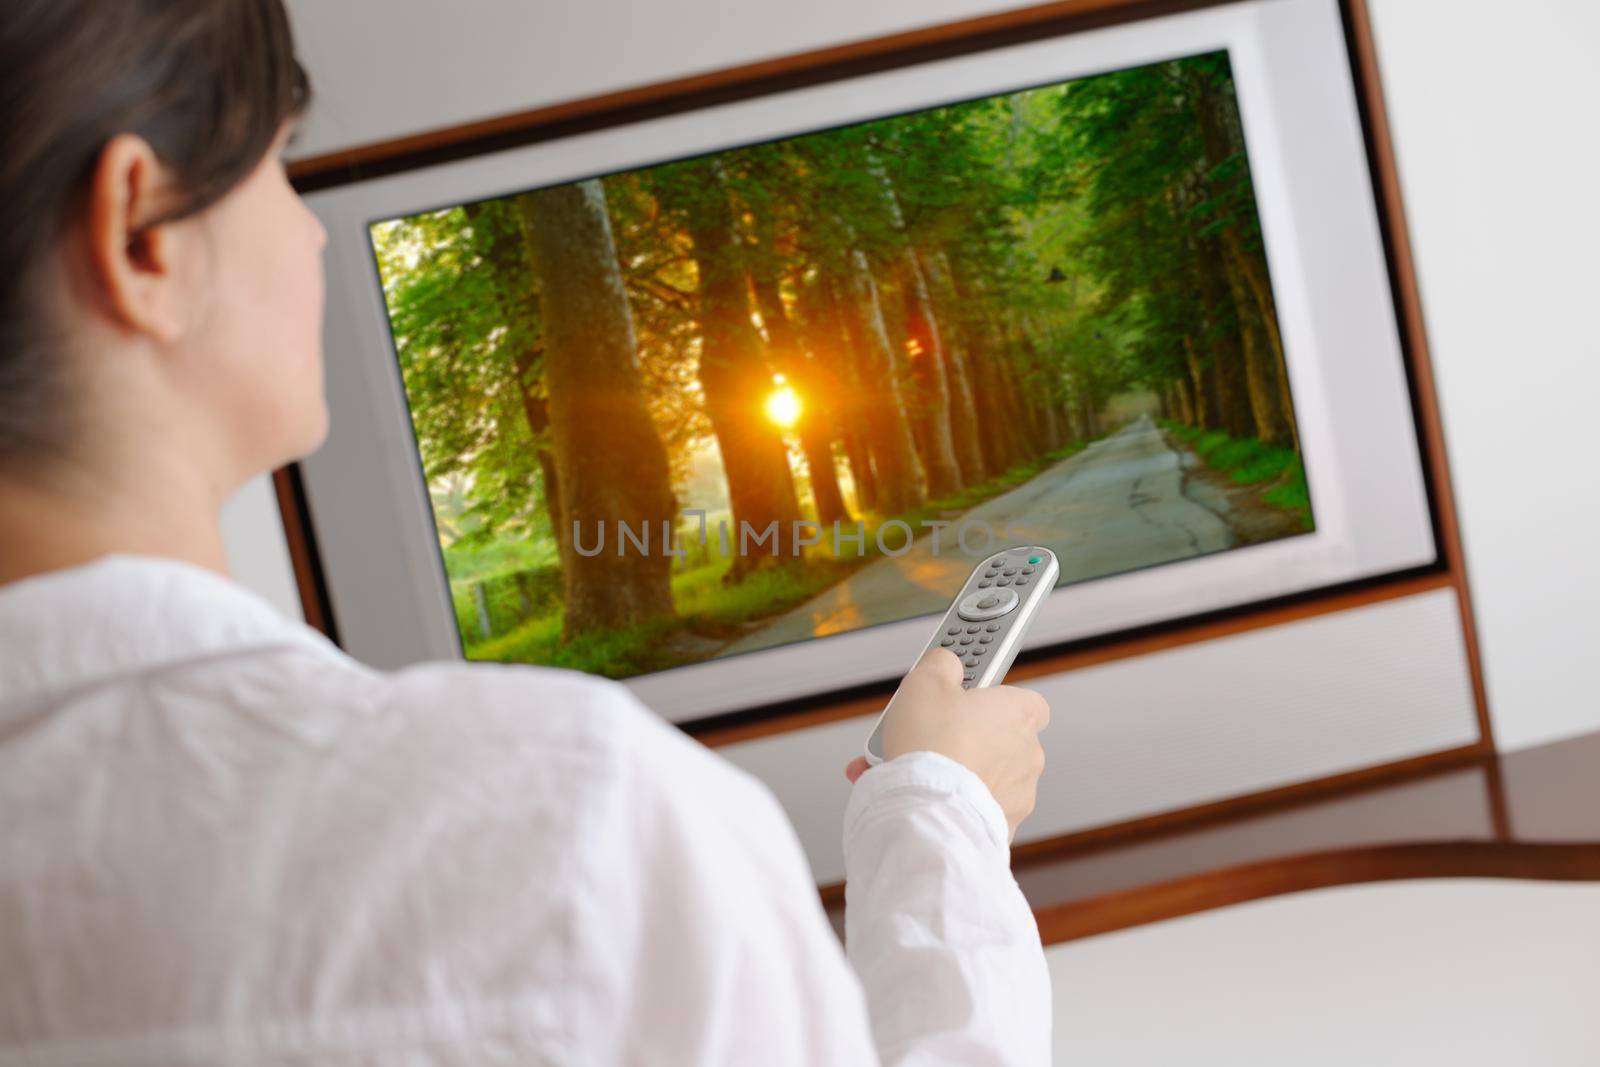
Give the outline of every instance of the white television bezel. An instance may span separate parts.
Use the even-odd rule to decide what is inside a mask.
[[[374,221],[915,110],[1223,48],[1231,58],[1284,342],[1316,524],[1312,533],[1058,588],[1041,611],[1025,648],[1049,646],[1432,565],[1437,553],[1397,321],[1352,74],[1336,0],[1248,0],[1059,36],[861,75],[336,186],[306,196],[328,232],[325,346],[332,427],[329,440],[301,466],[325,580],[341,639],[353,656],[385,669],[463,655],[368,234]],[[680,722],[891,680],[922,650],[932,615],[630,678],[625,683],[667,719]]]

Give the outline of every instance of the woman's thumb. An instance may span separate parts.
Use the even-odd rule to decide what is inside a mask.
[[[927,651],[912,669],[907,678],[924,678],[942,685],[959,687],[963,679],[963,670],[960,659],[950,650],[941,647],[937,647]]]

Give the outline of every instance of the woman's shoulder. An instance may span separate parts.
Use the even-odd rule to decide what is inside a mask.
[[[762,783],[721,758],[650,709],[622,683],[570,670],[498,663],[433,662],[390,672],[368,672],[361,712],[378,736],[408,739],[403,747],[482,765],[507,763],[547,777],[571,774],[633,794],[659,811],[732,804],[775,812],[776,802]]]
[[[191,700],[238,709],[248,723],[288,744],[310,748],[314,757],[361,764],[371,773],[405,775],[414,764],[432,767],[428,780],[439,783],[453,774],[481,774],[491,767],[507,778],[528,777],[547,782],[582,770],[581,790],[600,782],[639,791],[740,798],[766,793],[765,787],[667,722],[619,682],[571,670],[485,662],[433,661],[390,671],[369,667],[324,642],[307,641],[262,648],[196,664],[170,680]]]
[[[536,851],[547,857],[575,856],[620,870],[664,864],[675,871],[728,864],[730,851],[766,856],[774,850],[799,856],[788,819],[768,787],[666,721],[618,682],[569,670],[494,663],[428,662],[393,671],[373,669],[328,646],[303,643],[197,665],[175,681],[189,706],[230,707],[235,714],[207,714],[231,749],[254,751],[271,768],[266,791],[319,813],[304,829],[312,836],[364,841],[390,855],[417,826],[451,826],[429,849],[428,867],[451,856],[469,866],[505,850]]]
[[[584,750],[600,758],[610,758],[643,746],[677,748],[688,739],[640,702],[624,685],[611,680],[566,669],[495,663],[432,662],[376,674],[369,714],[391,716],[425,732],[522,746],[537,745]]]
[[[389,676],[387,699],[391,714],[412,725],[425,744],[453,748],[468,758],[562,784],[569,805],[590,828],[606,827],[641,847],[648,841],[694,838],[787,843],[794,834],[778,801],[765,784],[693,739],[645,705],[623,684],[574,671],[487,663],[414,666]]]

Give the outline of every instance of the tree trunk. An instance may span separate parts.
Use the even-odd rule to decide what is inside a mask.
[[[727,577],[736,581],[755,568],[792,559],[794,524],[801,516],[787,449],[780,430],[766,417],[765,404],[774,387],[773,371],[764,358],[762,341],[751,319],[747,274],[719,164],[713,161],[699,167],[700,186],[687,201],[690,233],[697,270],[701,340],[699,375],[706,411],[716,435],[729,492],[733,523],[729,536],[735,559]]]
[[[1242,243],[1235,234],[1232,241],[1224,240],[1231,257],[1253,297],[1257,316],[1268,345],[1267,358],[1271,360],[1275,371],[1279,409],[1288,434],[1288,442],[1298,453],[1300,448],[1298,434],[1283,347],[1265,265],[1242,247]]]
[[[1045,345],[1053,352],[1058,346],[1048,322],[1042,322],[1035,316],[1026,316],[1022,324],[1022,330],[1033,371],[1029,393],[1030,403],[1036,412],[1036,422],[1043,445],[1041,452],[1055,451],[1065,443],[1062,429],[1056,419],[1056,391],[1058,372],[1047,355]]]
[[[868,512],[878,509],[877,481],[872,467],[870,446],[865,430],[874,414],[863,406],[864,391],[857,359],[846,329],[839,295],[830,272],[821,271],[816,282],[809,286],[796,286],[802,295],[803,319],[810,349],[827,376],[837,418],[837,426],[854,487],[857,507]]]
[[[1235,439],[1249,437],[1254,428],[1237,319],[1224,278],[1218,273],[1222,268],[1222,251],[1216,237],[1197,234],[1189,224],[1184,224],[1183,240],[1190,260],[1191,296],[1196,304],[1199,334],[1191,339],[1211,381],[1206,392],[1208,422]],[[1171,192],[1172,207],[1178,219],[1187,219],[1208,194],[1203,172],[1185,174]],[[1207,165],[1216,165],[1208,156]]]
[[[1218,423],[1229,436],[1240,439],[1252,436],[1256,428],[1247,375],[1247,358],[1243,350],[1243,333],[1246,325],[1227,285],[1221,244],[1212,237],[1199,239],[1196,246],[1200,294],[1206,308],[1205,316],[1213,363],[1217,377]]]
[[[923,277],[908,249],[897,269],[897,280],[901,295],[906,337],[907,364],[914,387],[914,402],[911,410],[912,426],[928,484],[928,496],[935,498],[944,497],[960,489],[962,481],[951,425],[951,405],[945,367],[945,354]]]
[[[1063,399],[1058,406],[1058,414],[1070,442],[1083,440],[1086,435],[1082,426],[1076,404],[1070,395],[1067,399]]]
[[[866,432],[871,452],[880,515],[891,516],[904,513],[921,500],[919,461],[900,386],[902,375],[899,354],[888,338],[875,283],[866,254],[854,249],[845,258],[848,292],[845,320],[853,349],[858,353],[862,396],[866,410],[875,413]]]
[[[1253,417],[1263,441],[1270,432],[1275,443],[1284,443],[1284,429],[1289,443],[1298,451],[1299,442],[1283,349],[1264,260],[1247,250],[1237,220],[1230,220],[1220,233],[1220,241],[1226,262],[1243,333]],[[1246,148],[1235,110],[1216,89],[1202,79],[1196,82],[1195,109],[1208,168],[1216,167],[1233,156],[1245,154]],[[1263,358],[1270,358],[1276,369],[1277,417],[1272,414],[1266,391],[1267,369],[1259,365]],[[1267,353],[1250,349],[1257,343],[1250,337],[1252,317],[1257,319],[1267,342]],[[1251,300],[1243,300],[1238,290],[1241,279]]]
[[[1002,320],[1002,335],[1006,340],[1006,349],[1010,356],[997,368],[1006,393],[1012,398],[1017,436],[1021,443],[1021,453],[1014,462],[1032,461],[1049,448],[1033,398],[1038,392],[1033,369],[1036,361],[1034,344],[1024,324],[1009,320]]]
[[[947,255],[941,251],[938,255],[940,273],[948,280],[957,327],[962,343],[966,378],[973,401],[975,437],[982,465],[980,481],[1008,469],[1008,456],[1003,399],[995,385],[992,364],[992,333],[984,328],[976,290],[959,278]]]
[[[590,534],[604,527],[620,542],[618,523],[659,532],[675,513],[667,453],[649,413],[638,367],[632,319],[618,265],[601,182],[590,180],[527,193],[517,201],[531,230],[533,261],[541,281],[541,307],[545,341],[544,372],[550,398],[548,415],[565,518]],[[663,551],[580,554],[568,539],[562,560],[565,589],[565,635],[627,627],[673,612],[669,576],[670,558]]]
[[[1080,394],[1078,398],[1078,420],[1083,429],[1083,436],[1086,440],[1096,436],[1100,433],[1097,413],[1089,395],[1085,392]]]
[[[1257,314],[1255,304],[1231,259],[1227,262],[1229,283],[1238,311],[1243,347],[1248,391],[1256,437],[1265,443],[1282,446],[1291,445],[1293,440],[1288,421],[1281,408],[1282,400],[1278,382],[1279,372]]]
[[[806,458],[811,488],[819,523],[830,527],[836,521],[851,522],[839,485],[832,450],[834,417],[830,408],[831,394],[824,386],[783,301],[778,281],[769,274],[751,278],[757,303],[773,352],[773,363],[787,378],[801,398],[801,409],[796,428]]]
[[[1049,444],[1049,451],[1054,451],[1061,448],[1066,442],[1065,432],[1058,417],[1057,405],[1052,401],[1048,401],[1040,405],[1041,414]]]
[[[1205,363],[1192,336],[1185,333],[1183,343],[1193,394],[1195,425],[1209,429],[1221,428],[1218,410],[1215,375]]]
[[[1012,355],[1005,332],[985,313],[982,320],[981,343],[972,351],[983,358],[974,360],[973,382],[981,384],[976,395],[985,400],[979,410],[983,431],[979,438],[987,453],[990,476],[1003,473],[1027,458],[1029,449],[1025,437],[1024,417],[1011,370]]]
[[[1196,423],[1192,400],[1192,391],[1187,380],[1180,378],[1172,383],[1176,402],[1177,420],[1187,427],[1194,427]]]
[[[855,489],[858,509],[875,512],[880,504],[876,475],[872,465],[870,448],[865,436],[859,429],[851,428],[842,433],[841,440]]]
[[[947,364],[951,389],[951,415],[952,433],[960,474],[964,484],[978,484],[985,480],[987,472],[980,440],[976,399],[971,384],[972,375],[967,351],[960,343],[953,341],[946,346]]]
[[[950,413],[952,437],[958,466],[964,484],[976,484],[986,479],[987,472],[981,444],[977,405],[968,353],[959,327],[961,311],[948,270],[948,262],[941,251],[933,254],[919,253],[918,260],[928,281],[936,318],[942,325],[940,334],[946,357],[946,368],[951,402]]]
[[[892,180],[869,149],[868,166],[878,181],[883,209],[900,242],[892,264],[894,280],[900,292],[908,366],[914,386],[911,419],[914,436],[923,465],[929,497],[940,498],[961,489],[962,481],[951,425],[951,405],[944,347],[924,272],[910,238]]]
[[[548,404],[535,390],[537,378],[535,353],[530,348],[519,355],[516,366],[521,405],[530,433],[536,442],[536,459],[540,468],[546,514],[557,543],[558,557],[564,559],[570,532],[567,526],[561,501],[560,480],[554,454],[546,442],[549,428]]]
[[[946,257],[952,283],[972,330],[970,379],[972,383],[981,426],[980,441],[991,476],[999,474],[1030,458],[1031,452],[1025,434],[1025,415],[1014,369],[1018,354],[1003,322],[988,305],[987,290],[982,280],[968,273],[960,260]]]

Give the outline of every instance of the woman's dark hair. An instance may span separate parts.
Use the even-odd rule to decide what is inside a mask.
[[[77,428],[58,323],[41,284],[42,268],[81,206],[102,148],[116,134],[133,133],[144,138],[175,177],[176,203],[151,225],[197,214],[218,201],[255,169],[285,123],[309,106],[309,82],[296,58],[288,18],[280,0],[7,0],[0,22],[0,468],[23,473],[67,449]]]

